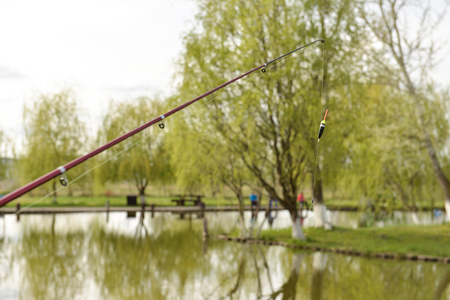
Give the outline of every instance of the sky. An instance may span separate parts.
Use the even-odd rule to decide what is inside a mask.
[[[0,0],[0,129],[14,139],[16,145],[20,150],[23,139],[23,105],[30,105],[39,93],[49,94],[58,92],[65,88],[74,90],[83,110],[82,114],[90,129],[91,134],[95,132],[111,99],[119,101],[129,100],[139,96],[169,95],[173,88],[174,63],[182,50],[182,37],[193,25],[197,7],[191,0],[107,0],[82,0],[74,1],[52,0]],[[450,56],[445,54],[450,53],[450,47],[448,43],[441,53],[443,59],[433,74],[437,81],[450,86]],[[441,41],[446,39],[450,44],[450,19],[447,15],[437,35]]]
[[[193,26],[196,7],[192,0],[166,0],[162,1],[148,0],[84,0],[72,1],[50,0],[16,0],[12,1],[0,0],[0,128],[20,146],[23,135],[23,108],[25,104],[30,105],[39,93],[56,93],[65,88],[72,88],[83,109],[83,115],[93,133],[97,128],[111,99],[120,101],[139,96],[167,95],[173,87],[172,81],[175,70],[174,63],[182,50],[182,35]]]

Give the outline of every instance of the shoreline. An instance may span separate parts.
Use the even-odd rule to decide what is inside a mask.
[[[115,206],[107,207],[103,206],[99,207],[83,207],[71,206],[69,207],[31,207],[29,208],[23,207],[19,210],[13,207],[4,207],[0,208],[0,214],[53,214],[76,213],[97,213],[120,212],[140,212],[143,210],[141,206]],[[144,212],[164,212],[187,213],[217,212],[239,211],[238,206],[206,206],[202,208],[198,206],[154,206],[148,205],[144,207]],[[278,211],[285,210],[285,208],[278,207],[271,209]],[[250,211],[252,210],[250,206],[245,206],[244,211]],[[260,209],[260,213],[266,210]]]
[[[74,205],[64,206],[54,205],[56,206],[48,205],[42,206],[38,205],[27,208],[25,204],[20,208],[22,209],[21,214],[71,213],[96,212],[114,212],[134,212],[141,211],[142,209],[141,205],[132,206],[122,205],[110,205],[109,207],[105,205],[97,206]],[[190,205],[186,206],[166,205],[154,205],[154,212],[197,212],[202,211],[202,207]],[[237,205],[213,205],[205,205],[204,211],[216,212],[227,211],[239,211],[239,210]],[[349,212],[368,211],[373,211],[366,208],[366,209],[356,206],[349,206],[327,205],[327,209],[331,211],[345,211]],[[12,206],[8,205],[0,208],[0,214],[11,214],[17,212],[17,206]],[[429,207],[425,207],[415,212],[433,212],[434,208],[445,212],[445,207],[439,207],[433,208]],[[271,208],[272,211],[281,211],[286,209],[280,206]],[[152,204],[150,203],[145,205],[145,211],[152,211]],[[411,212],[407,210],[400,208],[396,208],[392,211]],[[250,205],[244,207],[244,211],[251,211],[252,209]],[[260,212],[265,211],[266,209],[266,205],[260,207]]]
[[[240,238],[232,235],[219,235],[214,238],[241,243],[256,243],[266,245],[277,245],[299,250],[320,251],[371,258],[407,260],[414,261],[435,262],[450,264],[450,252],[440,250],[445,244],[450,243],[450,225],[446,225],[414,227],[416,226],[396,227],[393,232],[391,228],[370,228],[350,229],[337,227],[333,230],[329,231],[318,229],[310,228],[311,234],[307,237],[307,241],[298,241],[290,238],[290,228],[263,231],[260,239],[248,238]],[[141,212],[152,213],[201,214],[207,212],[233,212],[238,211],[238,206],[160,206],[150,205],[145,207],[139,206],[64,207],[24,207],[19,211],[14,207],[6,207],[0,208],[0,216],[7,214],[18,215],[45,214],[97,213],[121,212],[134,213]],[[279,206],[272,210],[280,211],[285,210]],[[245,211],[252,211],[251,206],[246,206]],[[262,208],[260,212],[265,212]],[[331,234],[338,237],[329,236]]]
[[[224,235],[220,235],[215,237],[217,239],[240,243],[259,244],[270,246],[279,246],[291,248],[295,250],[305,250],[326,252],[330,252],[339,254],[363,257],[368,258],[372,258],[388,260],[404,260],[422,262],[436,262],[444,264],[450,264],[450,257],[444,257],[428,255],[414,254],[404,254],[389,252],[367,252],[350,249],[340,248],[332,248],[297,244],[278,241],[271,241],[262,239],[246,238],[242,238]]]

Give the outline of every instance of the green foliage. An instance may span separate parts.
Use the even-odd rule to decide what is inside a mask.
[[[442,198],[442,190],[438,189],[429,160],[420,128],[415,117],[415,110],[408,95],[388,86],[366,86],[358,98],[358,117],[353,122],[354,129],[345,137],[343,145],[347,150],[347,157],[342,166],[340,181],[340,186],[347,186],[351,192],[349,196],[373,202],[378,199],[397,199],[407,210],[415,210],[425,205],[424,201],[436,201]],[[441,109],[445,106],[444,95],[436,94],[430,94],[426,106],[430,129],[434,126],[433,135],[437,151],[442,153],[446,151],[445,142],[448,138],[449,123]]]
[[[210,155],[222,158],[221,163],[212,167],[227,170],[232,167],[230,162],[250,172],[264,187],[267,193],[278,198],[283,206],[288,207],[295,213],[295,199],[299,186],[305,182],[314,167],[318,125],[322,117],[321,105],[322,53],[320,43],[268,67],[268,72],[252,76],[224,89],[202,103],[208,104],[191,113],[182,127],[191,134],[198,134],[197,140],[210,141],[208,147],[202,145]],[[352,1],[331,2],[301,1],[294,2],[276,1],[253,2],[249,1],[199,1],[200,11],[197,17],[200,26],[188,33],[185,38],[185,51],[179,68],[183,77],[179,89],[181,95],[197,95],[277,56],[319,38],[326,39],[324,68],[327,88],[326,104],[333,108],[339,106],[338,85],[352,77],[349,66],[353,62],[353,72],[362,62],[355,53],[354,45],[364,40],[358,25],[352,18],[354,11]],[[176,154],[174,158],[177,164],[203,150],[195,148],[190,155]],[[330,152],[338,146],[330,142],[323,151]],[[228,178],[243,178],[247,176],[229,172]],[[203,165],[194,163],[191,167],[201,169]],[[175,153],[179,149],[185,151],[186,147],[173,147]],[[332,169],[330,164],[325,166],[326,171]],[[186,167],[178,174],[182,177]],[[346,118],[343,112],[339,117]],[[179,139],[180,144],[186,141]]]
[[[79,107],[73,93],[69,90],[64,90],[59,93],[48,95],[41,94],[31,105],[24,108],[24,117],[25,137],[24,154],[20,161],[22,178],[23,183],[33,180],[52,170],[67,163],[81,155],[87,141],[87,136],[85,124],[81,119]],[[85,166],[81,166],[68,171],[69,180],[75,178],[84,170]],[[54,191],[55,190],[57,178],[52,181]]]
[[[435,45],[433,32],[442,21],[444,12],[435,10],[435,5],[430,2],[381,0],[374,2],[361,2],[360,14],[366,25],[380,44],[375,51],[371,51],[372,55],[377,56],[380,67],[378,71],[377,78],[389,79],[389,84],[399,92],[403,94],[403,106],[410,112],[410,105],[414,113],[406,115],[412,119],[416,128],[414,132],[415,138],[406,148],[412,153],[417,152],[422,153],[426,150],[432,173],[437,181],[441,187],[441,194],[446,198],[446,209],[450,208],[450,183],[448,169],[448,161],[444,153],[448,152],[449,146],[448,129],[446,134],[439,129],[448,128],[449,120],[449,115],[439,110],[439,106],[445,106],[445,101],[440,105],[443,99],[448,99],[448,93],[441,95],[433,85],[430,76],[438,52]],[[411,14],[417,14],[418,18],[414,24],[416,30],[411,30],[409,21]],[[414,175],[408,174],[402,174],[403,179],[410,180],[411,190],[416,185],[413,180]],[[402,190],[404,185],[396,182],[397,190]],[[403,151],[402,147],[396,147],[396,152]],[[424,176],[418,179],[423,181],[428,177]],[[420,156],[416,156],[420,165],[421,161]],[[413,156],[407,155],[406,160]],[[446,213],[450,217],[450,210]]]
[[[145,190],[150,183],[156,184],[162,182],[167,182],[171,175],[167,152],[161,130],[156,126],[151,126],[144,131],[133,136],[106,151],[97,159],[97,164],[106,161],[108,162],[97,169],[96,178],[97,182],[104,183],[107,181],[116,182],[125,180],[130,181],[135,185],[140,195],[145,195]],[[110,106],[97,135],[99,144],[104,144],[148,122],[161,114],[161,106],[158,101],[142,97],[130,102],[117,103],[111,102]]]
[[[232,191],[237,199],[240,206],[244,205],[243,200],[243,189],[245,185],[249,185],[254,179],[248,170],[243,164],[226,139],[200,121],[196,117],[206,113],[206,109],[198,109],[193,113],[188,112],[187,118],[179,118],[173,124],[169,122],[170,134],[168,140],[171,151],[171,160],[177,181],[177,185],[186,193],[192,194],[199,190],[208,191],[215,193],[226,187]]]

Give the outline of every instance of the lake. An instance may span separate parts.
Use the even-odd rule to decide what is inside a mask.
[[[139,212],[135,218],[129,218],[126,213],[93,214],[22,215],[19,222],[14,215],[5,215],[0,220],[0,299],[450,299],[450,266],[433,263],[372,259],[329,253],[294,251],[285,247],[234,243],[211,238],[205,241],[202,237],[203,221],[194,215],[180,215],[168,213],[156,213],[153,219],[147,212],[141,224]],[[229,232],[238,225],[237,213],[207,213],[206,217],[211,235]],[[358,218],[356,213],[341,213],[333,215],[339,226],[353,226]],[[274,228],[289,226],[289,216],[282,210],[273,223]],[[425,215],[420,217],[424,222],[434,222],[429,212],[430,220]],[[407,222],[409,218],[398,216]]]

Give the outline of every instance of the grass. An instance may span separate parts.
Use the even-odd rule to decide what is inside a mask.
[[[98,207],[105,206],[107,201],[109,201],[111,206],[127,206],[126,196],[118,196],[108,197],[104,196],[94,197],[87,196],[79,197],[75,197],[61,196],[57,197],[57,204],[53,204],[51,196],[40,201],[41,197],[24,196],[7,204],[6,207],[15,207],[19,203],[23,207],[33,203],[39,201],[32,206],[37,207]],[[177,203],[170,201],[177,198],[175,197],[146,196],[146,201],[147,205],[154,204],[157,206],[175,206]],[[213,198],[202,198],[202,201],[208,206],[224,206],[237,205],[237,200],[233,199]],[[186,206],[191,206],[193,202],[187,202]],[[265,201],[263,201],[263,205],[265,205]],[[139,204],[139,199],[137,201]]]
[[[110,202],[110,206],[126,206],[126,196],[83,196],[79,197],[59,196],[57,199],[57,204],[53,204],[51,196],[33,205],[36,207],[83,207],[81,206],[94,207],[105,206],[107,200]],[[327,199],[326,202],[327,208],[333,210],[357,210],[361,209],[357,200],[347,199]],[[202,198],[202,200],[208,206],[237,206],[237,199],[233,198],[225,198],[221,197],[215,198],[211,197]],[[146,204],[154,204],[158,206],[176,206],[175,202],[170,201],[177,197],[165,196],[146,196]],[[26,195],[6,205],[8,207],[14,207],[18,203],[25,206],[35,202],[42,198],[38,196],[32,196]],[[431,202],[426,202],[422,203],[420,209],[431,210],[429,209],[436,208],[444,209],[444,201],[435,203],[434,208]],[[404,210],[403,206],[398,202],[394,207],[385,207],[385,209],[392,210]],[[267,204],[267,200],[264,196],[261,205],[265,208]],[[251,205],[247,197],[244,201],[244,205]],[[192,202],[187,202],[187,205],[192,205]]]
[[[326,204],[328,209],[335,210],[341,210],[345,209],[352,210],[357,210],[362,208],[358,200],[350,199],[326,199]],[[416,204],[419,210],[431,210],[434,208],[444,209],[444,200],[438,201],[434,203],[430,201],[424,201]],[[378,209],[384,209],[392,211],[393,210],[406,210],[400,201],[394,201],[396,202],[384,203],[377,203]]]
[[[291,229],[269,230],[261,232],[261,239],[303,245],[314,246],[329,249],[336,248],[361,252],[366,254],[375,253],[391,253],[403,256],[407,254],[426,255],[444,257],[450,257],[450,224],[442,225],[418,226],[402,226],[378,228],[370,228],[352,229],[339,227],[332,230],[326,230],[319,228],[310,228],[308,231],[307,241],[298,241],[291,238]]]

